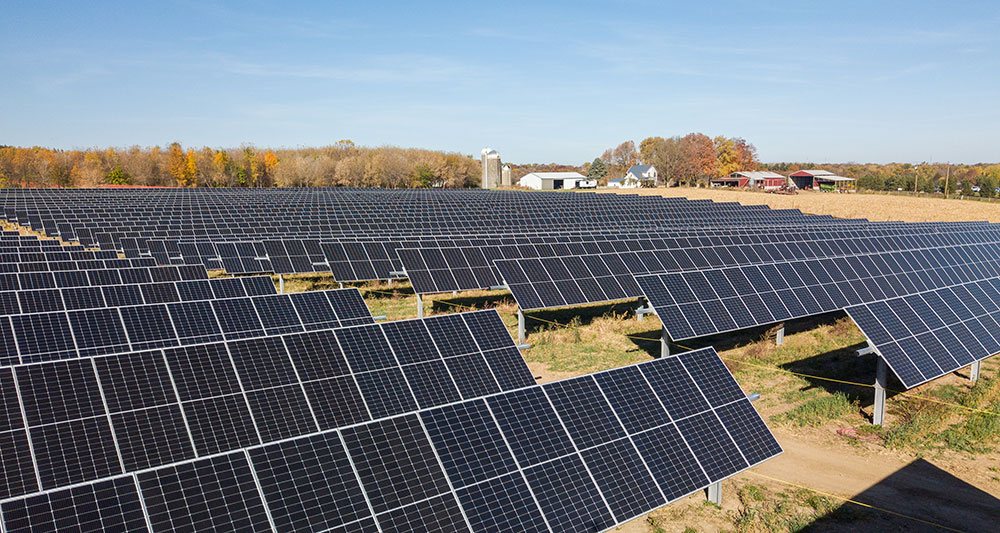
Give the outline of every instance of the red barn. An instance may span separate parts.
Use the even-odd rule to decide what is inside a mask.
[[[711,183],[713,187],[720,186],[728,186],[744,188],[758,188],[768,190],[778,189],[786,185],[787,179],[783,175],[768,171],[738,171],[723,177],[712,179]]]

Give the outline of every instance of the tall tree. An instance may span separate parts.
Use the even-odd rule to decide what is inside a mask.
[[[587,172],[588,179],[598,181],[596,182],[601,182],[607,177],[607,169],[602,158],[595,158]]]
[[[186,186],[186,173],[187,159],[183,149],[179,142],[175,142],[170,144],[167,155],[167,171],[175,180],[178,186],[182,187]]]
[[[717,164],[716,168],[718,175],[723,176],[741,170],[736,151],[734,140],[721,136],[717,136],[713,140],[715,151]]]
[[[757,159],[757,154],[756,147],[752,144],[748,143],[744,138],[732,138],[736,160],[742,170],[750,171],[757,170],[759,163]]]
[[[189,148],[186,155],[183,173],[183,181],[178,183],[183,187],[196,187],[198,184],[198,168],[196,154],[194,148]]]
[[[717,162],[715,148],[713,141],[708,136],[701,133],[691,133],[682,138],[687,158],[691,161],[691,166],[693,171],[694,179],[699,181],[715,177],[717,172]]]

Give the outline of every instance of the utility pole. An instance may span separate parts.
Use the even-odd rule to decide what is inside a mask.
[[[947,164],[946,171],[946,181],[944,191],[944,195],[947,200],[948,196],[948,190],[950,174],[950,160]]]

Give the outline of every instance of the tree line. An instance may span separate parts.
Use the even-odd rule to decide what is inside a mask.
[[[258,148],[250,145],[227,149],[185,147],[175,142],[164,148],[158,146],[77,150],[60,150],[38,147],[0,146],[0,187],[93,187],[111,185],[206,187],[270,187],[274,186],[329,187],[338,186],[400,188],[432,187],[471,187],[479,184],[481,173],[480,162],[467,155],[437,151],[391,147],[361,148],[347,139],[329,146],[313,148],[281,149]]]
[[[607,149],[598,159],[584,165],[583,169],[590,179],[594,179],[603,184],[608,180],[622,177],[632,165],[639,163],[653,165],[661,178],[661,182],[669,186],[676,185],[705,186],[711,178],[722,176],[740,170],[755,170],[760,166],[755,146],[742,138],[718,136],[712,138],[702,133],[691,133],[683,136],[663,137],[650,137],[642,140],[636,148],[634,141],[625,141],[616,147]]]

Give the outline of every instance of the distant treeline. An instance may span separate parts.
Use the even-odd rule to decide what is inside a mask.
[[[263,149],[248,145],[232,149],[193,148],[174,143],[166,147],[143,147],[73,150],[0,146],[0,186],[49,187],[91,187],[107,185],[206,187],[337,186],[403,188],[440,186],[447,187],[467,187],[479,185],[481,175],[480,162],[466,155],[426,150],[391,147],[363,148],[349,141],[340,141],[334,145],[316,148],[280,149]]]
[[[685,136],[663,137],[650,137],[641,141],[637,148],[634,141],[626,141],[614,148],[609,148],[598,158],[584,165],[582,170],[591,178],[603,183],[610,179],[621,178],[631,165],[639,163],[652,165],[656,168],[662,185],[707,185],[709,179],[741,170],[756,170],[759,165],[755,147],[742,138],[717,136],[713,138],[701,133],[691,133]]]
[[[0,187],[88,187],[116,185],[207,187],[336,186],[403,188],[442,186],[456,188],[479,186],[481,175],[480,160],[458,153],[391,147],[365,148],[346,140],[322,148],[270,149],[248,145],[227,149],[184,147],[177,142],[164,147],[142,147],[72,150],[0,146]],[[759,163],[754,145],[741,138],[709,137],[698,132],[683,136],[646,138],[637,145],[631,140],[605,151],[600,157],[578,166],[554,163],[542,164],[511,164],[515,181],[526,173],[542,171],[579,171],[604,184],[609,180],[622,177],[630,166],[638,163],[651,164],[657,167],[662,185],[706,185],[711,178],[742,170],[771,170],[785,175],[800,169],[819,168],[857,179],[858,190],[942,192],[954,193],[994,197],[1000,184],[1000,164],[949,165],[938,163],[909,164],[905,163],[873,164]]]

